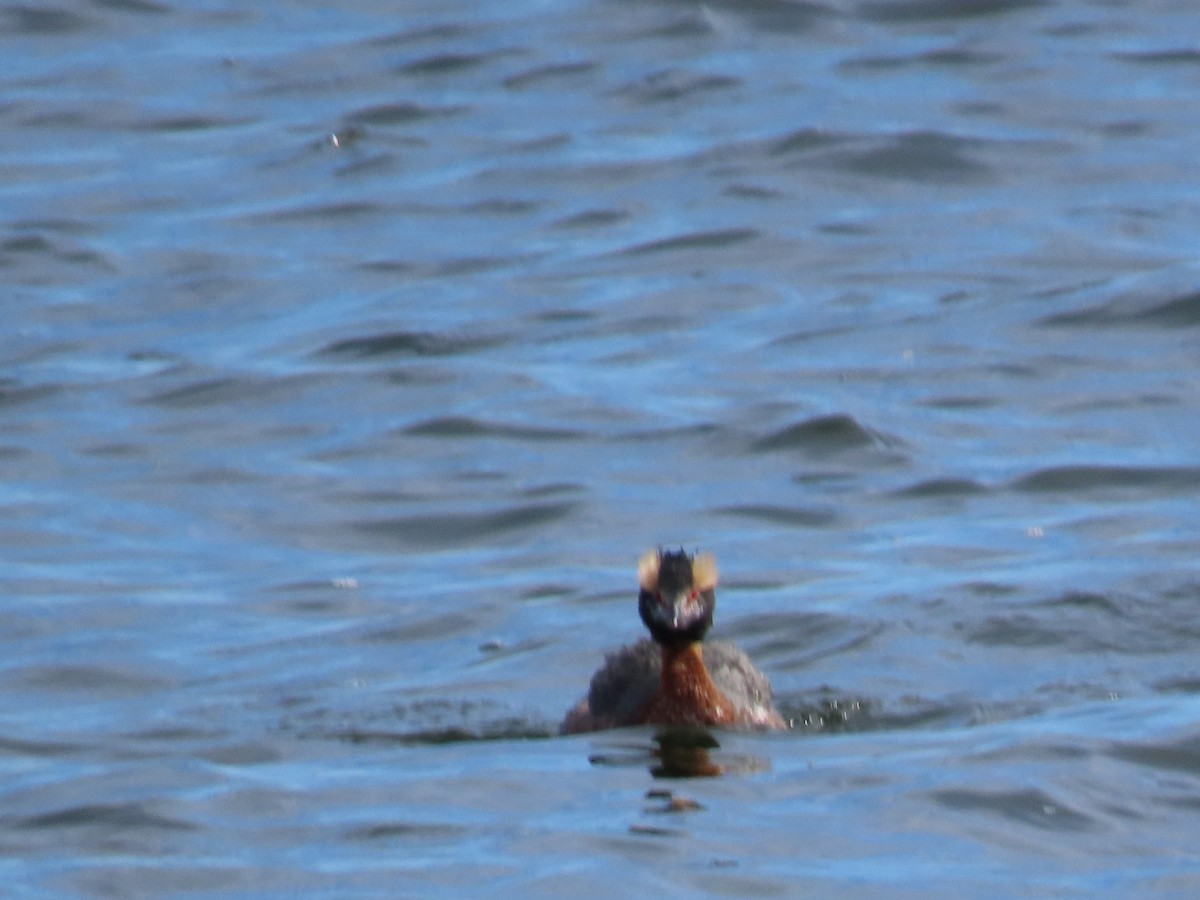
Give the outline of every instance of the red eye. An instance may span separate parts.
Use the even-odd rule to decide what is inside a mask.
[[[689,599],[694,600],[698,597],[698,591],[694,588],[689,592]]]

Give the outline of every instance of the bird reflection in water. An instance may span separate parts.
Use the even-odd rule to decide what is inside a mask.
[[[723,765],[714,761],[710,751],[718,750],[720,745],[712,734],[702,729],[671,729],[658,732],[654,737],[655,748],[652,752],[657,758],[657,764],[651,766],[651,774],[657,778],[681,778],[714,777],[723,774]]]
[[[645,766],[653,777],[660,779],[681,779],[715,777],[728,774],[743,774],[767,771],[770,767],[769,760],[754,755],[723,752],[715,735],[710,730],[699,728],[671,728],[657,730],[650,745],[641,744],[625,745],[615,752],[595,753],[588,758],[593,765],[618,767]]]

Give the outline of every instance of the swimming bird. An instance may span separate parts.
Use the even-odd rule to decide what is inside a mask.
[[[734,644],[723,641],[703,642],[713,622],[716,600],[717,568],[713,555],[655,550],[642,555],[638,563],[638,613],[651,635],[608,655],[603,666],[592,678],[587,696],[568,712],[560,729],[565,735],[642,724],[702,727],[706,726],[776,730],[788,729],[788,724],[772,705],[770,682]]]

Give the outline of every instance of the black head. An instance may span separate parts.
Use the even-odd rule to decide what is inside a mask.
[[[665,552],[660,549],[646,554],[639,560],[638,573],[640,587],[639,600],[639,614],[656,642],[663,644],[700,642],[712,625],[716,599],[717,570],[714,558],[708,554],[688,555],[685,551]]]

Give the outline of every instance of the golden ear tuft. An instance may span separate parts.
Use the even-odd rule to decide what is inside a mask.
[[[701,591],[714,589],[717,585],[718,573],[715,558],[712,554],[706,553],[696,554],[692,562],[693,587]]]
[[[658,583],[661,555],[659,550],[651,550],[642,555],[639,559],[637,568],[638,580],[641,588],[652,593],[658,589]]]

